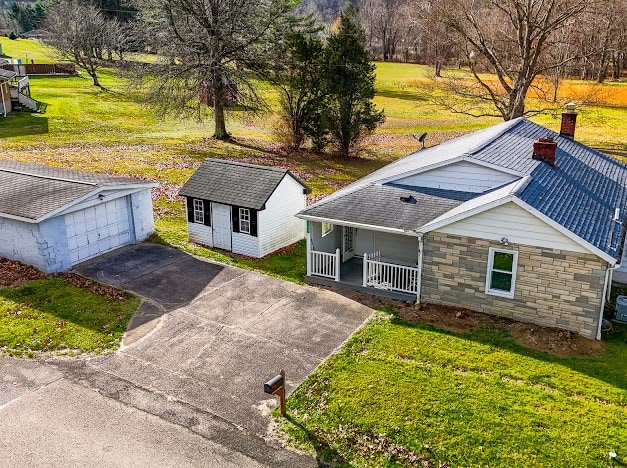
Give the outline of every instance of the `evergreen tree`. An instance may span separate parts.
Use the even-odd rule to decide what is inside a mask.
[[[321,40],[316,37],[318,29],[309,22],[310,30],[306,31],[292,31],[285,34],[284,40],[280,41],[281,46],[277,50],[276,61],[270,74],[270,81],[277,87],[279,94],[281,124],[284,136],[291,149],[299,149],[305,141],[306,136],[311,137],[317,150],[325,148],[323,134],[328,133],[322,126],[320,115],[325,102],[324,75],[322,71],[322,61],[324,48]]]
[[[375,68],[364,46],[363,33],[358,24],[354,7],[350,6],[342,12],[338,31],[329,38],[325,53],[325,82],[328,95],[327,124],[334,143],[341,156],[348,157],[362,138],[371,133],[385,120],[384,111],[378,111],[372,101],[375,94]]]

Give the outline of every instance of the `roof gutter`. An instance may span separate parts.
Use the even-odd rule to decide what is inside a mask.
[[[376,231],[419,237],[422,235],[414,230],[406,230],[398,228],[391,228],[374,225],[352,222],[306,215],[298,213],[295,217],[310,221],[321,222],[344,226]]]

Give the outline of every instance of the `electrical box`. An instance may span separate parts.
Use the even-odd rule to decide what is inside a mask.
[[[615,319],[623,322],[627,322],[627,296],[619,295],[616,300],[616,314]]]

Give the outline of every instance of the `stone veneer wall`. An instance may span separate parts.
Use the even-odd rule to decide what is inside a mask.
[[[596,338],[607,263],[594,255],[514,244],[506,247],[499,243],[482,239],[439,233],[430,233],[424,237],[424,247],[421,302],[451,305],[549,327],[557,327],[576,332],[588,338]],[[489,247],[518,251],[518,263],[514,298],[510,299],[486,294],[485,285],[487,271]]]

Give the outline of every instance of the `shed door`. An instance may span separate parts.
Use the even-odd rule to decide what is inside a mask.
[[[132,238],[128,207],[128,197],[123,197],[65,215],[65,222],[71,262],[73,265],[131,242]]]
[[[231,251],[231,241],[232,237],[231,222],[231,206],[216,203],[212,203],[212,208],[213,242],[214,247]]]

